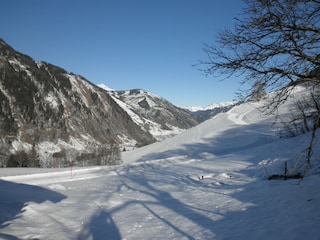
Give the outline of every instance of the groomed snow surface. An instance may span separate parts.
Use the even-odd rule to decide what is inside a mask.
[[[315,149],[313,157],[313,167],[306,178],[302,180],[267,180],[267,174],[283,174],[284,161],[288,161],[288,167],[292,167],[300,152],[309,142],[310,138],[309,134],[290,139],[279,138],[279,126],[272,124],[274,118],[260,114],[259,109],[263,103],[244,103],[175,137],[136,150],[124,152],[122,157],[125,164],[118,166],[94,167],[70,169],[0,169],[0,239],[7,239],[141,239],[279,239],[320,239],[320,197],[319,150]],[[319,133],[316,144],[319,146]]]

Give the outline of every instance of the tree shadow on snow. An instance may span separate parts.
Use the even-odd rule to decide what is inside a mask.
[[[174,185],[176,181],[185,181],[184,184],[189,186],[202,187],[200,182],[175,172],[171,168],[161,169],[157,168],[151,164],[147,164],[142,166],[127,166],[127,174],[122,175],[125,179],[114,192],[120,192],[124,189],[133,192],[139,193],[139,196],[143,196],[142,199],[132,199],[110,209],[104,209],[102,206],[83,228],[77,238],[78,240],[95,239],[110,239],[119,240],[123,238],[112,216],[126,209],[128,212],[133,206],[135,210],[131,213],[133,214],[137,211],[136,207],[140,206],[144,209],[155,218],[162,222],[176,233],[188,239],[194,239],[192,235],[188,233],[187,229],[183,229],[180,222],[175,222],[175,220],[164,218],[159,210],[159,207],[164,207],[180,216],[183,219],[187,219],[195,224],[200,226],[210,232],[213,221],[205,214],[208,213],[215,214],[214,212],[200,207],[192,206],[185,204],[171,195],[169,191],[159,189],[153,186],[155,184]],[[154,171],[158,172],[160,177],[146,182],[145,179],[149,179],[147,175]],[[173,176],[165,179],[163,176]],[[128,222],[129,226],[133,222]]]
[[[79,235],[77,239],[79,240],[96,239],[107,239],[120,240],[121,236],[119,231],[117,227],[110,214],[104,210],[100,209],[84,227]]]
[[[24,211],[23,209],[27,204],[29,202],[41,203],[46,201],[50,201],[56,203],[66,198],[66,196],[57,192],[50,190],[37,186],[11,182],[10,181],[0,180],[0,229],[10,225],[10,221],[20,217],[20,216]],[[0,239],[18,239],[13,236],[8,235],[0,233]]]
[[[272,190],[266,191],[270,184],[268,180],[258,182],[254,180],[239,182],[230,180],[225,184],[217,185],[214,176],[204,182],[194,176],[190,177],[187,173],[210,171],[210,169],[205,169],[207,165],[185,164],[183,172],[175,171],[175,165],[161,168],[161,162],[153,165],[152,160],[186,156],[197,159],[211,160],[209,154],[206,158],[205,152],[213,154],[212,165],[215,159],[224,159],[224,156],[235,154],[236,158],[243,157],[249,162],[255,163],[259,162],[260,152],[249,150],[279,140],[277,136],[260,131],[266,125],[245,125],[229,129],[211,138],[203,138],[200,143],[188,144],[183,145],[182,148],[169,150],[164,152],[153,153],[143,157],[141,161],[151,161],[145,163],[121,168],[119,173],[123,178],[123,182],[115,192],[120,192],[124,190],[132,193],[136,192],[140,199],[122,198],[128,200],[117,206],[110,209],[100,209],[84,227],[78,237],[79,240],[91,238],[96,239],[121,239],[121,235],[112,216],[131,207],[140,207],[140,211],[146,211],[151,216],[165,225],[182,238],[195,239],[194,233],[182,222],[187,220],[191,225],[197,226],[208,235],[204,239],[216,238],[221,239],[256,239],[267,236],[268,232],[274,230],[277,234],[279,229],[275,220],[277,209],[273,213],[268,212],[272,206],[273,202],[269,203],[265,201]],[[197,204],[187,204],[188,198],[175,197],[170,191],[171,187],[177,193],[185,191],[186,187],[191,195],[193,188],[202,193],[208,192],[216,198],[223,197],[219,199],[212,199],[212,206]],[[234,171],[235,179],[240,174],[244,175],[249,179],[252,175],[254,170],[245,168]],[[243,208],[229,209],[222,199],[226,199],[233,201],[235,205],[244,206]],[[216,200],[225,209],[221,212],[215,209]],[[175,214],[174,218],[167,217],[162,211]],[[261,215],[268,215],[269,219],[265,221]],[[249,231],[251,227],[255,231]],[[225,159],[231,160],[230,156]],[[270,226],[265,226],[266,222]],[[271,236],[276,238],[276,234]],[[215,174],[219,173],[218,169]]]
[[[201,154],[206,153],[210,153],[216,156],[222,156],[227,154],[231,154],[252,148],[275,141],[279,140],[279,137],[265,129],[267,125],[263,124],[252,124],[250,125],[240,125],[230,129],[220,132],[219,135],[214,136],[211,138],[205,138],[200,139],[201,142],[194,143],[188,144],[182,144],[181,148],[171,149],[166,151],[162,151],[149,154],[142,157],[138,162],[143,162],[153,160],[169,158],[173,157],[186,156],[193,158],[201,158]]]
[[[320,234],[319,223],[320,219],[319,200],[319,195],[317,190],[311,191],[311,193],[304,191],[305,185],[298,180],[276,181],[270,181],[266,179],[260,179],[244,185],[242,185],[242,191],[236,192],[229,196],[241,203],[249,203],[249,206],[237,210],[224,213],[224,217],[218,221],[213,225],[215,234],[222,239],[244,239],[248,240],[252,239],[305,239],[314,240],[319,239]]]
[[[179,176],[177,172],[172,171],[168,168],[161,170],[157,169],[156,171],[164,171],[162,176],[150,181],[148,177],[145,177],[148,181],[141,180],[148,171],[153,171],[153,168],[158,166],[145,163],[145,171],[141,170],[140,175],[127,174],[126,176],[133,184],[134,188],[127,184],[127,188],[139,192],[156,200],[155,202],[148,202],[138,201],[133,204],[141,204],[147,211],[183,236],[189,239],[193,239],[189,232],[184,230],[176,223],[169,219],[165,219],[152,209],[154,205],[162,206],[182,217],[190,221],[204,229],[213,236],[233,239],[233,237],[247,237],[244,239],[255,239],[265,236],[260,234],[267,234],[267,229],[273,230],[267,226],[263,226],[266,222],[277,228],[277,222],[272,219],[278,212],[268,213],[268,209],[264,207],[266,203],[264,200],[271,191],[264,191],[265,187],[269,185],[270,181],[261,181],[262,186],[257,185],[255,180],[250,183],[223,185],[219,186],[207,184],[203,187],[210,191],[218,190],[217,193],[222,193],[221,189],[244,189],[239,192],[227,195],[230,197],[248,205],[248,207],[240,210],[231,210],[225,213],[217,213],[211,212],[210,214],[221,214],[221,220],[213,219],[208,215],[208,210],[200,208],[202,206],[191,206],[173,197],[169,192],[154,186],[161,185],[168,186],[175,185],[174,181],[180,181],[181,185],[197,187],[197,183],[201,187],[200,181],[193,179],[188,179],[188,176]],[[246,161],[255,164],[264,159],[258,159],[265,156],[260,154],[258,150],[260,146],[282,140],[273,133],[266,131],[264,124],[258,125],[251,125],[242,125],[223,131],[220,135],[209,138],[203,138],[200,143],[186,144],[179,148],[161,152],[156,152],[142,157],[139,162],[149,161],[168,158],[185,156],[196,159],[212,160],[213,165],[215,159],[224,159],[224,156],[235,155],[240,158],[245,157]],[[245,175],[250,178],[255,174],[253,169],[244,168],[243,170],[239,169],[237,173]],[[246,224],[251,223],[254,228],[264,228],[265,230],[256,233],[248,231],[250,228]],[[191,172],[202,171],[206,171],[206,169],[197,168],[193,164]],[[269,214],[270,218],[268,221],[264,221],[263,217],[256,214]],[[202,155],[209,152],[213,157]],[[253,194],[256,191],[258,195]]]
[[[195,212],[188,206],[171,197],[170,193],[166,193],[161,190],[157,190],[147,182],[140,184],[147,189],[144,193],[152,196],[168,208],[182,216],[188,217],[193,215],[194,220],[201,226],[210,230],[217,239],[286,239],[294,237],[296,239],[318,239],[320,232],[319,226],[320,212],[318,205],[319,193],[313,190],[313,196],[303,196],[303,187],[298,184],[299,180],[278,181],[274,182],[267,180],[267,176],[257,174],[259,162],[265,159],[284,158],[294,157],[300,149],[293,149],[288,145],[286,140],[267,130],[265,124],[252,124],[250,125],[241,125],[227,130],[211,138],[203,138],[200,142],[192,144],[184,144],[179,148],[161,152],[152,153],[141,158],[140,162],[182,156],[187,156],[187,160],[191,158],[207,160],[215,164],[215,160],[244,160],[252,166],[236,170],[235,175],[240,174],[251,180],[247,182],[224,185],[219,186],[210,185],[210,181],[215,182],[214,176],[210,179],[206,179],[206,187],[211,186],[210,192],[217,188],[217,191],[235,189],[234,193],[227,194],[230,199],[244,208],[232,209],[221,214],[222,218],[218,220],[211,219],[205,216]],[[179,206],[174,209],[164,202],[165,198],[172,201],[172,206]],[[311,209],[309,216],[305,214],[305,205]],[[192,238],[185,232],[185,237]],[[210,153],[207,157],[203,153]],[[284,150],[279,152],[280,147]],[[214,199],[212,199],[214,207]]]
[[[189,232],[188,227],[185,227],[184,221],[188,221],[188,222],[203,229],[210,238],[215,235],[212,227],[216,221],[207,215],[220,215],[211,209],[202,208],[202,206],[196,206],[190,205],[173,196],[166,188],[166,186],[175,187],[177,182],[181,185],[193,188],[200,188],[204,187],[201,183],[182,174],[180,174],[169,168],[158,168],[149,163],[142,167],[140,172],[124,174],[126,179],[122,184],[122,188],[126,189],[129,191],[139,193],[139,196],[143,196],[141,199],[128,201],[121,205],[111,210],[110,214],[116,213],[116,212],[132,206],[136,207],[139,206],[146,210],[149,216],[157,219],[169,228],[178,236],[188,239],[195,239],[192,232]],[[176,213],[177,218],[166,218],[161,209],[169,210],[169,212]],[[157,176],[154,175],[153,171],[159,175]],[[149,174],[150,174],[155,178],[150,178]],[[165,186],[163,190],[162,188],[157,186]],[[207,190],[208,186],[203,188]],[[163,234],[161,231],[157,234]],[[164,234],[163,236],[164,240],[166,237]],[[130,166],[127,170],[130,171]]]

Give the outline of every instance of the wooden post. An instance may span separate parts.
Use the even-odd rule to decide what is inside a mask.
[[[72,179],[72,170],[73,164],[71,160],[70,165],[70,175]]]
[[[287,180],[287,161],[285,161],[285,165],[284,174],[284,180]]]

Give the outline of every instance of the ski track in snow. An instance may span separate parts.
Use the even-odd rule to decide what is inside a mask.
[[[253,105],[246,104],[235,107],[232,111],[221,114],[173,138],[141,148],[123,153],[124,165],[66,169],[0,169],[0,239],[182,239],[320,239],[320,209],[319,174],[311,175],[303,180],[277,181],[266,181],[266,170],[275,173],[281,173],[284,160],[288,160],[290,165],[300,149],[308,143],[308,135],[292,139],[280,139],[274,135],[270,127],[271,121],[263,117]],[[314,152],[315,158],[319,158],[320,153]]]

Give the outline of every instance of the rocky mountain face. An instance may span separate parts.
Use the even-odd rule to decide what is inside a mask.
[[[119,161],[119,146],[129,143],[133,145],[140,146],[154,142],[155,138],[145,129],[136,124],[128,113],[114,101],[108,92],[96,86],[81,76],[69,73],[59,67],[43,62],[35,62],[32,58],[17,52],[0,39],[0,167],[9,166],[64,166],[72,161],[77,165],[83,165],[94,160],[94,164],[111,164]]]
[[[63,167],[71,165],[76,165],[80,166],[89,165],[117,164],[121,161],[120,152],[129,147],[138,147],[170,137],[198,124],[197,120],[185,110],[177,107],[162,98],[143,90],[114,91],[104,89],[93,84],[80,75],[70,73],[61,68],[45,62],[36,62],[30,57],[16,51],[0,38],[0,167],[14,166],[53,167]]]
[[[198,124],[194,117],[185,110],[175,106],[166,100],[152,93],[139,89],[133,89],[135,90],[121,91],[109,91],[110,94],[117,103],[129,114],[136,124],[140,126],[145,131],[149,132],[159,141],[177,134]]]

